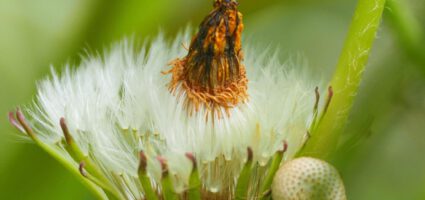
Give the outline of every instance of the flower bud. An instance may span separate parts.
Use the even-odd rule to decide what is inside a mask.
[[[346,200],[346,197],[343,182],[337,170],[333,166],[326,162],[315,158],[302,157],[290,161],[284,164],[277,172],[272,185],[272,196],[274,200]]]

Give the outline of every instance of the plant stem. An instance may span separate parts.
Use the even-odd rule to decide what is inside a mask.
[[[83,184],[99,199],[108,199],[106,195],[101,188],[100,188],[81,175],[78,167],[71,161],[67,159],[57,150],[52,146],[47,145],[41,140],[37,136],[26,119],[24,115],[18,107],[16,113],[9,113],[9,119],[14,126],[24,133],[28,135],[34,142],[37,145],[46,152],[54,158],[75,175],[76,175]],[[16,120],[14,115],[16,114]]]
[[[35,143],[51,156],[57,160],[60,163],[74,175],[84,184],[88,190],[98,199],[108,199],[106,195],[101,188],[96,185],[81,175],[79,171],[77,166],[67,160],[55,150],[37,139],[36,141],[35,139]]]
[[[253,153],[251,148],[248,148],[248,157],[246,162],[244,165],[237,181],[237,183],[235,191],[235,199],[238,200],[242,200],[247,199],[248,194],[249,184],[251,176],[251,172],[253,164]]]
[[[422,46],[425,42],[425,34],[423,29],[420,23],[414,16],[406,4],[405,0],[388,0],[387,3],[388,10],[387,15],[389,17],[391,26],[392,26],[400,41],[402,47],[409,57],[413,60],[418,63],[424,75],[425,75],[425,48]]]
[[[326,112],[316,127],[312,130],[310,139],[307,142],[303,149],[299,152],[298,156],[311,156],[324,159],[329,157],[336,148],[340,134],[342,133],[349,115],[362,78],[363,73],[381,20],[385,4],[385,0],[359,0],[345,43],[344,47],[342,52],[335,72],[333,78],[330,83],[334,92],[332,100]]]

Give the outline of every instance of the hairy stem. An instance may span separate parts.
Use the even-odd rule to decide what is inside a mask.
[[[385,4],[385,0],[359,0],[345,43],[344,47],[342,52],[335,72],[330,84],[334,91],[332,101],[318,124],[311,132],[311,137],[307,142],[303,149],[299,152],[298,156],[312,156],[322,158],[328,158],[335,149],[340,135],[343,131],[349,115],[361,81],[362,77],[382,16]]]

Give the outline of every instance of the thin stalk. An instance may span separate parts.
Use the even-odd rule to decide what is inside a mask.
[[[140,182],[143,188],[144,194],[145,199],[150,200],[158,200],[158,198],[154,189],[153,189],[151,181],[147,173],[147,158],[143,151],[139,153],[139,160],[140,158],[139,165],[138,174]]]
[[[102,189],[92,182],[81,175],[78,169],[75,165],[67,160],[56,151],[52,148],[45,144],[39,141],[34,142],[42,149],[54,158],[79,179],[82,184],[86,186],[92,193],[97,199],[108,199],[105,193]]]
[[[9,114],[9,119],[14,126],[28,135],[34,142],[37,145],[55,159],[79,179],[80,182],[87,187],[97,199],[108,199],[104,191],[99,187],[81,175],[79,170],[77,166],[73,163],[68,160],[63,156],[56,150],[50,146],[44,143],[39,139],[30,126],[24,116],[22,112],[18,109],[16,115],[17,120],[14,118],[13,113]]]
[[[173,185],[171,178],[169,174],[165,174],[163,177],[161,182],[163,190],[163,196],[164,200],[177,200],[179,199],[179,195],[178,194],[174,192]]]
[[[84,162],[84,167],[86,171],[88,171],[91,178],[87,177],[93,182],[99,186],[107,190],[118,198],[124,199],[122,198],[125,198],[121,196],[117,190],[110,182],[104,174],[95,163],[93,163],[89,156],[84,154],[84,153],[74,140],[72,136],[64,118],[60,118],[60,124],[65,140],[67,144],[66,148],[69,154],[73,157],[76,162]]]
[[[139,178],[140,182],[143,187],[143,188],[145,199],[152,200],[158,200],[158,198],[154,190],[153,189],[150,179],[147,175],[148,174],[139,174]]]
[[[81,163],[80,161],[79,168],[80,174],[97,185],[98,186],[102,188],[107,191],[108,191],[115,196],[119,196],[116,192],[115,194],[113,189],[109,187],[110,186],[101,181],[96,177],[92,175],[91,174],[86,172],[85,168],[86,164],[83,160]]]
[[[188,196],[188,199],[190,200],[195,199],[193,200],[201,199],[201,186],[202,186],[196,161],[195,157],[191,153],[187,153],[186,156],[192,163],[192,171],[189,180],[189,188],[187,192]]]
[[[288,146],[286,142],[284,142],[284,147],[282,151],[277,151],[272,160],[269,168],[268,173],[262,184],[260,188],[260,194],[262,197],[260,198],[264,200],[268,199],[268,196],[266,195],[269,191],[270,189],[275,175],[280,166],[281,162],[283,158],[284,153],[287,149]]]
[[[157,158],[161,165],[162,171],[161,183],[162,189],[163,200],[177,200],[179,199],[179,195],[176,193],[175,192],[173,188],[174,188],[170,174],[168,168],[167,162],[164,158],[160,157]]]
[[[415,61],[421,69],[425,76],[425,49],[423,44],[425,43],[425,35],[423,27],[410,10],[405,0],[387,0],[387,7],[389,8],[386,16],[388,16],[391,26],[394,30],[402,47],[409,57],[411,59]]]
[[[247,161],[244,166],[241,172],[237,182],[235,194],[235,199],[238,200],[242,200],[247,199],[249,186],[250,179],[251,175],[251,171],[253,163],[253,152],[251,148],[248,148],[248,156]]]
[[[332,101],[317,126],[311,131],[311,136],[304,147],[298,154],[298,156],[311,156],[324,159],[329,157],[331,153],[335,150],[340,136],[343,131],[352,107],[355,98],[357,94],[373,43],[376,37],[377,31],[381,21],[382,15],[385,5],[385,0],[359,0],[345,43],[344,47],[342,52],[335,72],[330,84],[333,90],[333,96]]]

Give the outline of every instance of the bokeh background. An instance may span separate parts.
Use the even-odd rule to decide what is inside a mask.
[[[60,165],[34,145],[16,137],[17,132],[7,123],[7,112],[19,105],[28,105],[35,96],[36,82],[48,74],[50,65],[59,69],[66,63],[78,64],[80,57],[87,50],[100,52],[111,43],[131,35],[140,40],[155,37],[160,31],[170,38],[189,24],[197,25],[211,8],[212,0],[4,0],[0,0],[0,117],[0,182],[0,199],[46,200],[55,199],[93,199],[90,193]],[[420,34],[412,45],[391,17],[393,10],[387,8],[359,95],[339,149],[331,161],[339,170],[345,181],[348,197],[355,200],[380,199],[392,200],[409,199],[425,199],[425,55],[425,41]],[[280,49],[282,61],[293,55],[303,55],[308,61],[312,72],[318,77],[329,80],[339,55],[356,4],[356,0],[266,0],[240,0],[240,8],[245,18],[245,41],[258,49],[271,47]],[[395,0],[404,2],[408,7],[407,11],[413,16],[422,31],[425,27],[425,0]]]

